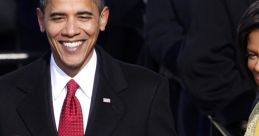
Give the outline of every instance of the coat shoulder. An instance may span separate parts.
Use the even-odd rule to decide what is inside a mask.
[[[130,82],[134,82],[138,84],[142,83],[141,84],[143,85],[148,84],[146,85],[151,86],[159,83],[163,81],[163,82],[167,82],[167,79],[161,75],[147,68],[137,65],[133,64],[129,64],[121,62],[119,62],[120,65],[125,76],[129,83]]]
[[[40,78],[42,77],[43,72],[46,72],[48,65],[48,64],[43,58],[39,58],[41,59],[36,60],[33,62],[16,70],[6,74],[0,77],[0,88],[10,88],[14,87],[19,84],[28,84],[28,82],[30,82],[29,84],[32,84]]]

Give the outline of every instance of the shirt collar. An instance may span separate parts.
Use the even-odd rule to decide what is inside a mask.
[[[91,98],[92,94],[93,87],[95,74],[97,62],[97,56],[95,50],[93,50],[93,52],[92,56],[89,61],[84,67],[85,68],[81,69],[79,73],[74,77],[73,78],[76,81],[83,93],[84,94],[89,98]],[[72,77],[69,76],[60,69],[57,65],[52,54],[51,57],[50,64],[51,78],[52,92],[54,100],[58,99],[58,98],[65,89],[67,83]]]

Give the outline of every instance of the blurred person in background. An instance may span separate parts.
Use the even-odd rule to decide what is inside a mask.
[[[146,61],[154,64],[147,64],[171,79],[171,88],[179,88],[171,91],[172,97],[179,96],[178,101],[172,101],[172,105],[179,105],[178,109],[172,109],[179,114],[176,115],[179,135],[185,136],[194,135],[203,135],[207,136],[209,132],[208,121],[207,116],[212,116],[214,120],[223,126],[231,135],[240,136],[244,134],[244,130],[243,126],[247,119],[252,108],[252,104],[254,100],[254,95],[253,88],[242,75],[238,65],[236,53],[236,29],[240,18],[245,9],[254,1],[252,0],[243,0],[239,1],[233,0],[226,1],[222,0],[214,0],[210,1],[206,0],[163,0],[159,1],[153,0],[149,0],[147,4],[147,11],[146,15],[147,23],[145,31],[146,41],[146,50],[150,59]],[[215,135],[222,135],[217,131],[212,130]],[[180,95],[173,95],[178,93]]]
[[[189,2],[191,19],[189,28],[185,38],[185,42],[181,48],[178,58],[178,68],[180,72],[180,76],[185,86],[190,93],[196,104],[202,112],[208,115],[211,115],[214,120],[223,126],[231,135],[236,136],[244,135],[244,130],[243,126],[247,121],[247,119],[252,109],[255,93],[253,90],[253,86],[249,83],[247,77],[242,75],[242,69],[239,68],[237,53],[236,30],[237,26],[242,14],[245,10],[254,0],[238,0],[240,1],[232,0],[193,0]]]
[[[140,51],[144,43],[143,31],[144,23],[144,18],[145,4],[143,0],[107,0],[107,6],[109,6],[110,10],[111,17],[109,18],[106,31],[100,33],[99,39],[98,40],[98,44],[102,47],[110,54],[114,57],[125,62],[132,63],[136,63]]]
[[[183,46],[190,22],[189,4],[189,0],[148,0],[146,5],[145,40],[145,46],[142,51],[139,59],[139,63],[167,77],[170,81],[170,87],[171,107],[177,122],[177,131],[180,136],[197,136],[208,135],[209,125],[205,123],[207,118],[203,116],[193,104],[191,99],[185,89],[179,77],[179,72],[176,65],[179,52],[179,49]]]

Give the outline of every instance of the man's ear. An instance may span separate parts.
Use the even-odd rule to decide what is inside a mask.
[[[102,11],[100,15],[99,27],[101,31],[104,31],[108,21],[109,15],[109,8],[106,6],[105,6]]]
[[[37,10],[36,13],[37,11],[37,16],[38,22],[40,29],[41,32],[44,32],[45,30],[44,16],[44,15],[43,11],[39,8],[35,9]]]

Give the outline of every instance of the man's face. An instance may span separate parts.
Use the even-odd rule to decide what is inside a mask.
[[[94,1],[95,0],[48,0],[47,4],[45,8],[44,12],[37,8],[37,14],[40,27],[42,32],[46,31],[47,36],[56,62],[59,67],[70,76],[75,76],[81,69],[85,65],[86,65],[92,55],[93,48],[97,39],[100,29],[102,32],[105,28],[108,19],[109,11],[107,7],[104,8],[100,14],[98,7]]]

